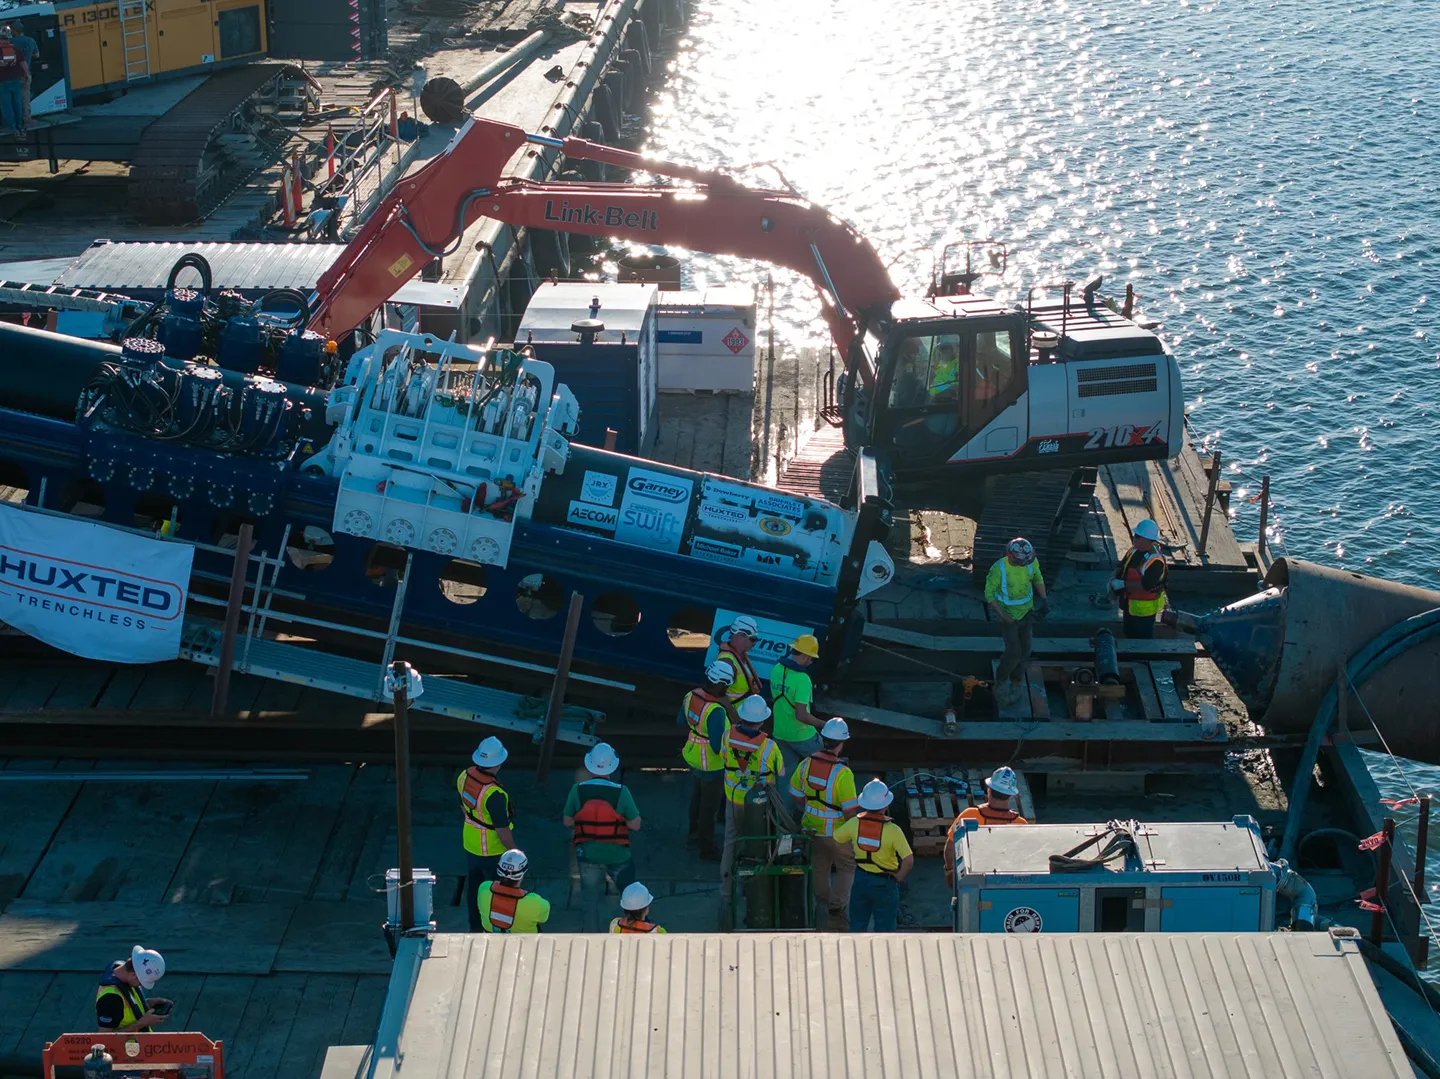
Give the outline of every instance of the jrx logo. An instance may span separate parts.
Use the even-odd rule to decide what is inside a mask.
[[[655,211],[647,210],[626,212],[623,207],[613,206],[596,208],[587,203],[572,208],[564,199],[557,212],[553,200],[546,200],[544,218],[548,221],[586,225],[598,227],[624,228],[654,231],[658,229],[658,216]]]

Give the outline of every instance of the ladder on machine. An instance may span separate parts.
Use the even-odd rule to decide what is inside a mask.
[[[149,49],[147,0],[120,0],[119,17],[122,57],[126,82],[148,78],[151,73]]]

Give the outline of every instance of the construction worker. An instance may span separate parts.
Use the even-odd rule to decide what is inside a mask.
[[[728,664],[731,668],[731,678],[726,687],[726,698],[734,704],[752,693],[760,693],[762,684],[750,658],[749,653],[759,637],[759,628],[755,619],[747,615],[738,615],[722,634],[716,661]]]
[[[484,738],[472,756],[472,766],[458,775],[456,784],[463,818],[463,842],[468,866],[463,900],[468,914],[470,932],[482,931],[476,898],[483,881],[495,879],[496,867],[501,856],[515,845],[511,825],[509,795],[498,782],[497,773],[509,754],[497,737]]]
[[[812,887],[818,907],[823,907],[823,921],[817,917],[818,928],[844,932],[848,927],[847,909],[855,871],[855,862],[850,844],[834,840],[835,827],[860,810],[853,772],[839,757],[849,736],[848,726],[842,718],[832,718],[821,728],[822,748],[800,763],[790,781],[790,796],[803,804],[802,828],[811,838]],[[832,868],[836,876],[831,884]]]
[[[1155,520],[1144,519],[1132,531],[1132,545],[1118,565],[1109,586],[1118,597],[1123,617],[1123,633],[1127,638],[1152,639],[1155,633],[1155,616],[1165,607],[1168,570],[1163,556],[1158,552],[1160,532]]]
[[[129,958],[112,962],[100,979],[95,998],[97,1030],[117,1032],[149,1033],[154,1026],[165,1021],[174,1002],[147,994],[164,974],[166,969],[163,957],[156,951],[135,945]]]
[[[773,702],[773,719],[772,734],[780,749],[787,773],[793,776],[800,762],[822,749],[820,730],[825,721],[815,717],[809,709],[813,699],[813,683],[807,670],[819,656],[819,642],[813,634],[799,635],[792,643],[788,656],[773,665],[770,676],[771,698]]]
[[[953,338],[943,340],[935,346],[929,385],[929,397],[931,402],[954,401],[958,399],[959,367],[957,346]]]
[[[666,929],[647,919],[649,908],[655,898],[644,885],[638,881],[630,884],[623,891],[620,901],[622,915],[611,921],[609,931],[612,934],[666,933]]]
[[[1022,697],[1022,683],[1031,652],[1034,620],[1043,616],[1047,604],[1045,584],[1031,543],[1023,537],[1016,537],[1007,544],[1005,555],[990,568],[986,578],[985,599],[996,615],[1004,642],[1004,650],[996,672],[994,688],[997,703],[1003,704],[1017,702]]]
[[[740,702],[734,713],[734,723],[726,734],[724,748],[726,815],[725,835],[721,861],[722,903],[728,904],[730,877],[734,862],[736,842],[742,824],[746,797],[755,786],[774,782],[785,775],[783,760],[776,742],[761,730],[761,725],[771,716],[771,710],[763,698],[757,695],[749,695]]]
[[[640,829],[642,821],[632,795],[628,788],[610,778],[619,768],[619,759],[611,745],[602,742],[593,747],[583,759],[588,778],[571,787],[563,812],[563,826],[573,829],[573,843],[580,876],[583,932],[601,932],[604,922],[600,908],[607,891],[607,879],[623,889],[634,877],[629,834]]]
[[[959,814],[948,829],[944,853],[945,876],[947,885],[953,887],[955,860],[955,836],[963,821],[970,819],[976,820],[982,825],[1029,824],[1014,805],[1019,789],[1018,777],[1012,768],[1002,765],[985,782],[988,797],[982,805],[968,807]]]
[[[551,905],[546,899],[523,888],[522,883],[528,868],[528,858],[520,849],[510,849],[497,860],[496,880],[488,880],[481,885],[477,897],[477,910],[480,918],[482,931],[489,933],[539,933],[539,927],[549,920]]]
[[[692,789],[689,810],[689,834],[686,845],[698,846],[701,860],[719,862],[720,854],[715,841],[715,830],[723,797],[724,782],[723,740],[730,724],[725,692],[733,673],[732,665],[716,660],[705,671],[705,684],[687,693],[681,704],[680,721],[688,727],[682,757],[691,769]]]
[[[836,841],[851,844],[857,869],[850,898],[849,929],[851,933],[868,931],[873,918],[874,932],[893,932],[897,930],[899,906],[899,885],[909,874],[913,866],[913,852],[902,831],[884,812],[895,798],[882,779],[876,778],[866,784],[859,797],[859,813],[840,824],[833,833]]]

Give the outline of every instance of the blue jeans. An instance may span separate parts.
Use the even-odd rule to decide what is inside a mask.
[[[893,878],[860,869],[856,872],[850,895],[849,914],[849,928],[852,933],[868,931],[873,916],[874,932],[893,932],[897,930],[899,907],[899,886]]]
[[[483,932],[484,928],[478,908],[478,889],[482,882],[495,880],[500,855],[482,856],[466,850],[468,869],[462,901],[466,908],[470,932]]]
[[[24,81],[19,79],[10,79],[0,83],[0,127],[22,131],[25,102],[24,95]]]
[[[776,739],[776,744],[780,751],[787,778],[793,776],[800,763],[814,753],[824,749],[823,741],[817,732],[800,741],[789,742]]]
[[[582,922],[582,931],[594,933],[604,932],[611,918],[618,914],[618,904],[612,913],[610,904],[606,902],[607,878],[615,883],[618,892],[635,880],[633,861],[629,860],[616,864],[587,861],[577,854],[577,862],[580,879]]]

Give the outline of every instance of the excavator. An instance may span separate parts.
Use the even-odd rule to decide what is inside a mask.
[[[321,280],[311,301],[309,327],[332,340],[355,328],[423,267],[456,251],[468,226],[483,215],[516,227],[546,229],[746,257],[795,270],[813,282],[844,370],[835,382],[846,449],[873,451],[890,483],[896,506],[967,514],[977,519],[975,564],[982,571],[1012,535],[1027,534],[1050,557],[1072,529],[1065,529],[1100,464],[1171,457],[1184,446],[1183,398],[1178,363],[1157,335],[1102,299],[1098,278],[1080,287],[1070,281],[1032,288],[1024,305],[1011,306],[971,290],[979,276],[967,255],[964,271],[948,267],[948,247],[924,297],[902,298],[877,250],[855,228],[791,190],[747,186],[726,173],[660,160],[576,137],[558,138],[472,115],[441,154],[396,187]],[[525,148],[650,174],[663,183],[542,181],[505,175],[509,161]],[[1059,292],[1059,302],[1035,299]]]

